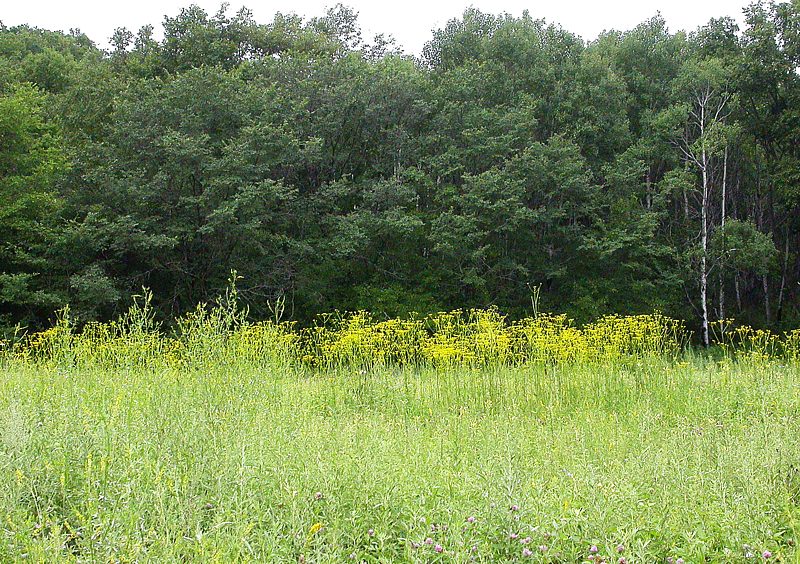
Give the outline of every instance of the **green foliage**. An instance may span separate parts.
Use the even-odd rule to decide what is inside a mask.
[[[766,275],[770,270],[775,268],[778,253],[772,238],[761,232],[751,222],[734,220],[729,220],[724,227],[718,229],[712,238],[711,243],[712,252],[732,268],[741,271],[749,271],[761,276]]]
[[[254,318],[270,317],[270,304],[283,299],[290,319],[309,325],[320,311],[365,309],[384,315],[496,305],[516,318],[529,314],[529,285],[542,286],[542,305],[587,323],[608,313],[641,314],[659,310],[695,325],[698,296],[698,234],[704,205],[715,279],[706,298],[736,314],[754,324],[792,326],[798,312],[798,184],[796,6],[758,3],[749,8],[741,31],[731,19],[714,20],[694,33],[670,33],[659,16],[625,32],[609,32],[588,43],[563,28],[529,16],[491,15],[472,8],[434,32],[419,61],[403,54],[386,37],[363,38],[356,12],[339,4],[317,19],[279,13],[268,23],[257,22],[246,8],[229,15],[226,5],[213,15],[194,5],[164,19],[162,40],[152,27],[115,30],[110,52],[101,52],[80,32],[58,33],[22,26],[0,29],[0,134],[12,141],[0,143],[0,292],[4,325],[45,326],[52,311],[68,301],[76,324],[111,319],[126,309],[143,284],[154,289],[154,310],[162,321],[186,314],[222,291],[231,268],[241,273],[240,292]],[[698,93],[705,105],[718,109],[702,129],[697,126]],[[697,156],[706,151],[707,193],[703,201]],[[762,259],[773,246],[781,252],[767,267]],[[734,258],[725,231],[743,252]]]
[[[39,253],[46,247],[53,235],[52,219],[60,212],[60,203],[52,183],[66,171],[68,164],[57,126],[44,117],[46,97],[34,87],[21,84],[6,95],[0,97],[0,304],[15,311],[15,321],[24,320],[31,314],[52,311],[59,300],[41,280],[41,270],[48,266],[42,263]]]

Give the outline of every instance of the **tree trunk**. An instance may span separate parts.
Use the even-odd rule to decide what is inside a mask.
[[[726,218],[727,171],[728,165],[728,148],[726,144],[724,153],[723,166],[723,173],[721,191],[721,227],[723,231],[723,241],[722,254],[719,260],[719,320],[723,322],[725,317],[725,300],[724,277],[724,261],[727,250],[724,231]],[[724,337],[725,324],[720,322],[720,330]]]
[[[686,189],[684,189],[683,192],[684,214],[684,218],[687,222],[689,219],[689,204],[688,193]]]
[[[701,146],[702,192],[701,215],[701,251],[700,293],[702,317],[702,337],[704,346],[708,347],[710,343],[709,336],[709,322],[707,293],[708,287],[708,274],[707,263],[708,259],[707,255],[708,251],[708,219],[709,191],[708,160],[705,142],[705,103],[700,108],[701,115],[700,124]]]
[[[769,290],[769,284],[768,275],[764,274],[762,277],[762,287],[764,294],[764,302],[765,316],[767,325],[771,325],[771,310]],[[757,181],[758,205],[758,226],[760,230],[763,230],[764,220],[764,199],[763,192],[761,188],[761,180],[760,169]]]
[[[741,314],[742,312],[742,303],[740,287],[739,278],[739,273],[737,270],[734,277],[735,294],[736,296],[738,313]]]
[[[783,307],[784,295],[788,270],[789,254],[789,227],[787,223],[785,238],[784,257],[782,269],[780,289],[778,298],[777,311],[777,318],[776,320],[779,324],[782,320],[783,314]]]

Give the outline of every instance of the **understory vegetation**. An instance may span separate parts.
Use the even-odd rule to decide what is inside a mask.
[[[249,322],[249,309],[240,305],[234,272],[226,292],[214,305],[200,304],[195,310],[175,320],[167,330],[158,320],[149,290],[136,297],[129,311],[109,323],[91,322],[77,329],[71,321],[69,307],[62,310],[52,328],[0,341],[0,354],[7,362],[64,363],[80,368],[161,367],[186,368],[238,364],[295,370],[402,368],[410,367],[453,368],[520,366],[536,363],[543,365],[622,362],[638,358],[678,358],[688,352],[692,339],[683,322],[657,314],[633,316],[609,315],[579,327],[565,315],[540,314],[534,302],[534,316],[511,321],[496,309],[456,311],[379,320],[367,312],[321,314],[309,327],[298,327],[295,322],[282,321],[283,303],[276,304],[274,321]],[[800,361],[800,329],[779,334],[723,320],[710,326],[716,338],[714,350],[705,353],[732,359]]]

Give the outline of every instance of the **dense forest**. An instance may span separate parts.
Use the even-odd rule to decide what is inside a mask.
[[[235,269],[239,293],[254,318],[273,317],[278,302],[285,304],[284,317],[306,322],[321,311],[365,309],[387,315],[495,305],[512,316],[530,313],[535,293],[542,309],[567,313],[581,322],[609,313],[660,312],[686,320],[702,340],[708,323],[724,318],[780,329],[798,325],[800,307],[800,2],[754,4],[746,10],[743,27],[724,17],[691,32],[671,32],[659,15],[626,32],[610,31],[589,42],[560,27],[530,16],[488,15],[472,8],[433,33],[419,58],[402,53],[388,36],[363,39],[355,12],[341,5],[314,19],[278,13],[271,23],[257,23],[246,8],[231,16],[225,6],[212,16],[194,5],[163,21],[163,40],[149,26],[134,32],[119,27],[104,51],[78,30],[67,33],[0,25],[0,326],[35,328],[49,324],[54,312],[68,303],[78,322],[116,317],[144,287],[151,289],[160,315],[168,320],[220,295]]]

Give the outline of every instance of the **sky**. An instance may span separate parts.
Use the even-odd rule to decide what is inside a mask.
[[[665,19],[671,31],[693,30],[713,17],[730,16],[743,23],[742,10],[752,0],[456,0],[407,0],[388,2],[369,0],[342,0],[343,4],[350,6],[359,12],[364,38],[371,38],[376,32],[392,35],[407,53],[419,54],[433,29],[442,27],[450,19],[460,16],[465,8],[471,6],[490,13],[506,12],[518,17],[526,8],[534,17],[557,23],[588,40],[596,38],[602,31],[612,29],[627,30],[660,12]],[[143,25],[152,24],[158,31],[165,15],[173,16],[193,2],[212,14],[217,12],[221,2],[217,0],[49,0],[0,0],[0,20],[7,26],[23,24],[54,30],[80,29],[101,47],[105,48],[114,29],[123,26],[135,32]],[[243,4],[252,10],[256,20],[263,24],[269,22],[277,11],[311,17],[323,15],[327,8],[336,4],[336,0],[230,0],[229,14],[233,15]]]

